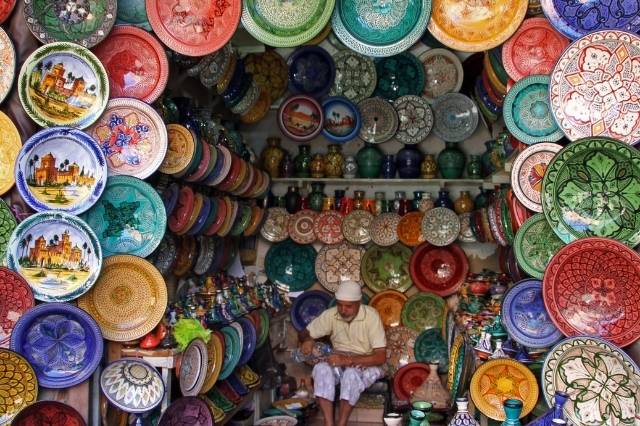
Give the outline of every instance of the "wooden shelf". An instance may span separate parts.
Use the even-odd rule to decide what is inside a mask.
[[[467,186],[481,186],[487,182],[482,179],[402,179],[398,178],[390,179],[378,179],[356,178],[351,179],[341,178],[272,178],[273,184],[296,184],[300,186],[307,183],[321,182],[327,184],[360,185],[370,185],[374,186],[381,185],[399,186],[414,185],[424,185],[444,187]]]

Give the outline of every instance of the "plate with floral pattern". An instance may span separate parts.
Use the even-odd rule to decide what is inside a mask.
[[[398,115],[399,123],[395,138],[405,144],[416,144],[426,139],[430,133],[433,126],[433,113],[426,99],[420,96],[412,95],[405,95],[398,98],[392,103]]]
[[[425,75],[425,83],[422,95],[430,104],[445,93],[458,92],[462,86],[464,78],[464,73],[461,61],[455,54],[449,50],[440,48],[430,49],[420,55],[418,58],[423,64]]]
[[[398,115],[392,104],[379,97],[366,98],[357,105],[360,112],[362,124],[358,136],[366,142],[378,144],[390,140],[395,134],[398,128],[399,122]]]
[[[7,425],[11,423],[15,416],[31,404],[35,403],[38,395],[38,384],[37,377],[33,368],[27,360],[21,355],[8,349],[0,348],[0,382],[13,384],[10,388],[12,394],[11,398],[3,398],[0,401],[0,424]]]
[[[460,221],[458,216],[453,210],[443,207],[437,207],[425,213],[422,222],[422,232],[426,241],[435,246],[445,246],[454,242],[457,238],[460,232]]]
[[[260,233],[267,241],[274,242],[278,242],[286,240],[289,236],[288,229],[288,223],[290,219],[290,215],[283,207],[272,207],[267,209],[265,222],[260,229]]]
[[[402,326],[387,327],[385,331],[386,334],[387,346],[386,350],[387,356],[385,365],[390,375],[394,375],[397,370],[408,364],[415,362],[414,348],[415,342],[419,332],[410,328]]]
[[[396,244],[389,247],[382,247],[375,245],[370,246],[362,256],[361,265],[361,276],[363,281],[370,289],[376,293],[391,289],[404,293],[413,285],[408,269],[409,260],[411,256],[411,249],[401,244]]]
[[[377,74],[375,65],[372,59],[351,50],[339,50],[333,57],[336,71],[334,81],[329,93],[330,96],[343,96],[355,103],[357,103],[371,96],[376,88],[377,78]]]
[[[319,213],[309,209],[303,209],[290,216],[288,222],[288,233],[290,238],[295,242],[299,244],[310,244],[316,241],[316,236],[314,232],[314,223]]]
[[[513,193],[522,204],[529,209],[536,212],[542,212],[541,195],[543,178],[549,164],[556,154],[562,149],[561,145],[553,143],[537,143],[520,152],[512,165],[511,174],[511,180]]]
[[[342,227],[343,215],[339,212],[332,210],[324,211],[317,215],[314,221],[314,233],[317,239],[325,244],[333,244],[340,243],[344,238],[342,231]]]
[[[433,133],[441,139],[447,142],[460,142],[472,136],[478,126],[479,120],[479,116],[478,109],[474,101],[465,95],[458,93],[446,93],[435,100],[432,106],[434,115]]]
[[[362,257],[365,251],[364,247],[345,242],[331,245],[324,245],[318,253],[315,263],[315,269],[317,278],[321,285],[331,292],[335,292],[342,281],[354,281],[362,285],[361,272],[361,263]]]
[[[368,211],[366,210],[354,210],[345,216],[342,223],[342,233],[347,241],[353,244],[363,245],[371,241],[370,228],[371,223],[375,217]]]
[[[5,30],[0,27],[0,64],[2,64],[2,69],[0,69],[0,103],[4,100],[12,88],[16,70],[16,53],[12,42]]]
[[[181,392],[183,396],[195,396],[199,394],[206,378],[208,357],[207,347],[202,339],[197,338],[192,340],[182,354],[179,372],[179,383]]]
[[[434,328],[441,330],[444,324],[447,309],[445,300],[441,297],[433,293],[419,292],[408,299],[405,304],[402,311],[402,321],[403,325],[418,331]]]
[[[399,241],[399,237],[397,231],[401,218],[398,214],[390,212],[388,213],[383,213],[377,216],[375,216],[371,223],[370,230],[369,230],[372,242],[380,246],[389,246],[393,245]]]
[[[554,255],[564,246],[564,242],[554,233],[543,214],[536,214],[530,218],[518,229],[513,246],[515,256],[519,267],[526,273],[535,278],[542,279],[548,264]]]
[[[267,49],[262,53],[251,53],[244,58],[244,62],[245,70],[252,75],[254,80],[260,88],[268,91],[271,96],[272,101],[278,100],[285,92],[287,88],[288,76],[288,69],[287,64],[283,57],[274,49]]]

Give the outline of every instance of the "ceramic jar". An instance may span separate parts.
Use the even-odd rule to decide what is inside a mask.
[[[490,197],[490,193],[489,195],[490,190],[486,190],[486,192],[481,186],[480,191],[480,193],[475,197],[474,202],[475,208],[478,209],[485,208],[487,205],[488,201]]]
[[[468,164],[467,165],[467,177],[470,179],[482,179],[482,164],[478,155],[470,155]]]
[[[432,179],[436,178],[437,174],[437,164],[435,159],[432,154],[426,154],[420,166],[420,173],[422,178],[427,179]]]
[[[354,156],[347,156],[343,164],[342,172],[344,179],[352,179],[356,177],[358,169],[358,165]]]
[[[339,211],[341,210],[342,202],[343,198],[344,198],[346,193],[345,190],[341,190],[337,189],[334,191],[335,205],[335,209]]]
[[[295,164],[292,157],[289,153],[285,153],[284,157],[280,163],[279,174],[281,178],[290,178],[294,176],[295,172]]]
[[[438,197],[434,204],[436,208],[437,207],[445,207],[453,210],[454,209],[454,205],[450,198],[448,189],[441,189],[438,194]]]
[[[323,178],[325,175],[325,160],[322,154],[319,153],[314,155],[311,161],[310,166],[310,173],[312,178]]]
[[[479,422],[475,420],[475,418],[470,415],[468,411],[468,402],[467,398],[456,398],[457,411],[456,413],[448,424],[448,426],[480,426]]]
[[[412,210],[419,210],[420,201],[421,201],[426,193],[425,191],[413,191],[414,197],[412,201]]]
[[[311,161],[310,146],[311,145],[303,144],[298,147],[299,151],[298,155],[294,158],[295,166],[295,173],[296,177],[301,178],[306,178],[310,176],[310,165]]]
[[[391,179],[395,178],[396,172],[396,168],[395,159],[392,154],[385,154],[383,157],[381,169],[381,174],[384,179]]]
[[[409,179],[414,179],[419,177],[421,172],[421,165],[423,158],[423,154],[418,149],[416,145],[405,145],[403,149],[400,150],[396,156],[396,165],[398,172],[400,178]]]
[[[363,178],[375,178],[379,177],[383,154],[380,151],[374,144],[365,143],[365,146],[358,151],[356,158],[357,158],[358,172],[359,176]]]
[[[355,191],[354,190],[354,195],[353,206],[354,210],[361,210],[365,208],[365,191],[359,190]]]
[[[325,196],[324,191],[324,183],[318,182],[313,182],[311,185],[312,190],[309,196],[309,208],[315,211],[322,211],[323,200]]]
[[[387,212],[387,201],[384,192],[375,192],[374,205],[374,210],[373,214],[377,216],[377,215]]]
[[[501,426],[522,426],[519,418],[522,411],[523,402],[517,399],[506,399],[503,404],[504,410],[506,417]]]
[[[403,191],[396,191],[395,193],[395,197],[392,204],[392,211],[395,213],[399,213],[399,209],[400,210],[404,200],[406,200],[406,193]]]
[[[418,210],[424,213],[430,210],[435,207],[435,202],[429,192],[424,192],[420,201],[418,204]]]
[[[461,191],[459,197],[455,200],[454,205],[454,209],[457,214],[469,213],[474,210],[474,205],[473,200],[470,195],[469,191]]]
[[[341,152],[341,146],[337,144],[330,144],[328,147],[328,152],[325,157],[325,169],[324,173],[327,178],[338,178],[342,177],[343,171],[343,166],[345,161],[344,157]]]
[[[423,426],[423,422],[426,421],[428,422],[426,416],[422,411],[418,410],[411,410],[409,420],[408,426]]]
[[[298,187],[294,186],[290,186],[285,196],[285,207],[288,212],[292,214],[300,210],[301,202],[301,196]]]
[[[423,422],[422,423],[423,426],[427,426],[430,424],[428,420],[430,412],[432,411],[433,406],[434,405],[429,402],[425,401],[414,401],[412,404],[412,410],[418,410],[423,412],[425,416],[425,418]]]
[[[272,178],[276,178],[280,177],[280,166],[286,152],[280,147],[280,138],[274,137],[269,137],[267,140],[267,146],[262,153],[262,161],[263,167],[269,174]]]
[[[462,177],[465,165],[465,154],[458,148],[458,144],[456,143],[447,142],[445,149],[438,154],[437,163],[441,176],[445,179],[458,179]]]
[[[323,211],[335,210],[335,201],[334,197],[324,197],[323,201],[322,210]]]

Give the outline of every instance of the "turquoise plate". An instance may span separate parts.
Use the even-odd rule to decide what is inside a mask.
[[[439,374],[446,374],[449,368],[449,357],[447,345],[442,337],[441,330],[437,328],[432,328],[424,331],[417,337],[414,346],[414,353],[416,361],[428,364],[433,363],[438,363],[438,370]]]
[[[282,242],[272,245],[267,252],[264,262],[267,276],[272,282],[289,286],[289,291],[293,292],[306,290],[317,281],[315,270],[315,261],[317,254],[316,250],[310,245],[300,245],[290,240],[286,240]]]
[[[423,64],[412,54],[404,51],[403,53],[389,57],[376,60],[377,85],[374,95],[393,101],[402,96],[409,95],[420,95],[424,87],[425,81],[425,72]]]
[[[100,242],[105,257],[116,254],[127,254],[145,257],[151,254],[160,243],[164,235],[167,221],[164,205],[158,193],[148,184],[140,179],[128,176],[110,176],[108,180],[104,193],[97,203],[81,216],[95,232]]]
[[[224,344],[225,350],[223,364],[218,380],[224,380],[232,374],[240,359],[242,348],[242,343],[238,331],[230,326],[225,326],[220,330],[224,335]]]

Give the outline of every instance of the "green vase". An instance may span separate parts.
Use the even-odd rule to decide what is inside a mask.
[[[357,155],[358,173],[361,178],[375,178],[379,177],[383,156],[383,155],[379,149],[373,144],[365,143],[364,147],[358,151]]]
[[[467,174],[468,178],[473,179],[481,179],[482,175],[482,166],[479,155],[470,155],[469,162],[467,166]]]
[[[296,177],[301,178],[305,178],[310,176],[310,161],[311,163],[310,145],[303,144],[299,146],[299,151],[298,155],[294,158],[295,167],[295,171]]]
[[[458,144],[456,143],[447,142],[445,149],[438,154],[437,160],[438,168],[443,178],[448,179],[458,179],[462,177],[465,165],[465,154],[458,148]]]
[[[325,196],[324,191],[324,183],[319,182],[315,182],[311,184],[312,191],[309,195],[309,205],[312,210],[317,211],[321,211],[323,204],[323,200]]]

